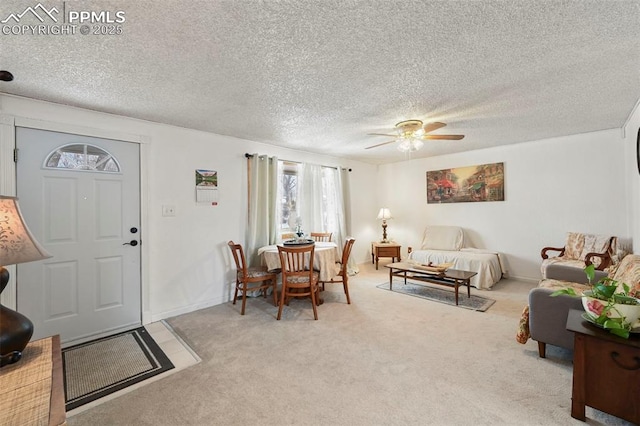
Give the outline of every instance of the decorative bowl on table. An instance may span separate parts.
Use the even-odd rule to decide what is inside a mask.
[[[601,315],[605,310],[607,318],[622,318],[624,322],[630,324],[634,329],[640,327],[640,301],[636,298],[628,296],[616,296],[618,303],[612,303],[592,297],[592,290],[585,290],[582,296],[582,304],[585,311],[593,321]],[[610,305],[609,309],[605,308]]]
[[[449,268],[453,266],[453,263],[444,263],[435,265],[431,263],[427,264],[421,264],[417,263],[419,264],[414,265],[415,268],[426,271],[436,273],[442,273],[446,272]]]

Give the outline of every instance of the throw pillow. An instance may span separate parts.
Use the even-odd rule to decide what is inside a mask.
[[[425,250],[440,250],[459,251],[463,244],[463,233],[462,228],[453,226],[428,226],[425,230],[421,248]]]
[[[581,254],[584,246],[585,240],[584,234],[572,232],[568,232],[566,240],[565,247],[564,257],[572,259],[581,259]]]
[[[581,259],[586,259],[586,255],[589,253],[604,253],[608,250],[609,246],[609,241],[611,237],[604,235],[599,235],[585,234],[584,237],[584,245],[581,253],[579,257]],[[597,268],[600,264],[602,259],[596,256],[592,261]]]

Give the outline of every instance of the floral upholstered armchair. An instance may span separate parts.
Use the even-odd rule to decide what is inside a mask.
[[[618,262],[617,245],[617,237],[613,236],[568,232],[564,247],[544,247],[541,251],[541,256],[543,260],[541,265],[542,279],[549,278],[548,269],[551,265],[555,265],[568,268],[574,268],[581,272],[588,265],[593,264],[600,271],[608,271],[608,268]],[[550,257],[548,252],[558,252],[556,256]]]

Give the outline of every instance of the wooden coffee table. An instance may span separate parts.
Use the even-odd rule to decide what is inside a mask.
[[[418,265],[406,262],[398,262],[385,265],[389,270],[389,278],[390,290],[392,290],[393,276],[399,277],[404,279],[404,284],[407,284],[407,278],[414,280],[435,284],[448,286],[454,288],[456,305],[458,305],[459,286],[464,285],[467,287],[467,294],[470,299],[470,279],[477,274],[476,272],[452,269],[448,269],[442,273],[427,271],[419,268]]]

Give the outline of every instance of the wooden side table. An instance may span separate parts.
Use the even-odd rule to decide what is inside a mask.
[[[378,267],[378,261],[380,257],[391,257],[393,262],[400,262],[401,260],[400,255],[401,245],[394,243],[388,243],[372,242],[371,255],[372,253],[372,263],[375,263],[377,271]]]
[[[23,352],[23,356],[17,363],[8,365],[0,369],[0,380],[3,384],[0,394],[0,424],[34,424],[54,426],[65,425],[66,419],[60,336],[50,337],[30,342]]]
[[[570,310],[567,320],[566,329],[575,333],[574,342],[574,360],[571,416],[584,422],[586,405],[640,425],[640,406],[637,399],[640,394],[640,336],[632,334],[629,339],[623,339],[595,326],[582,318],[583,310]]]

